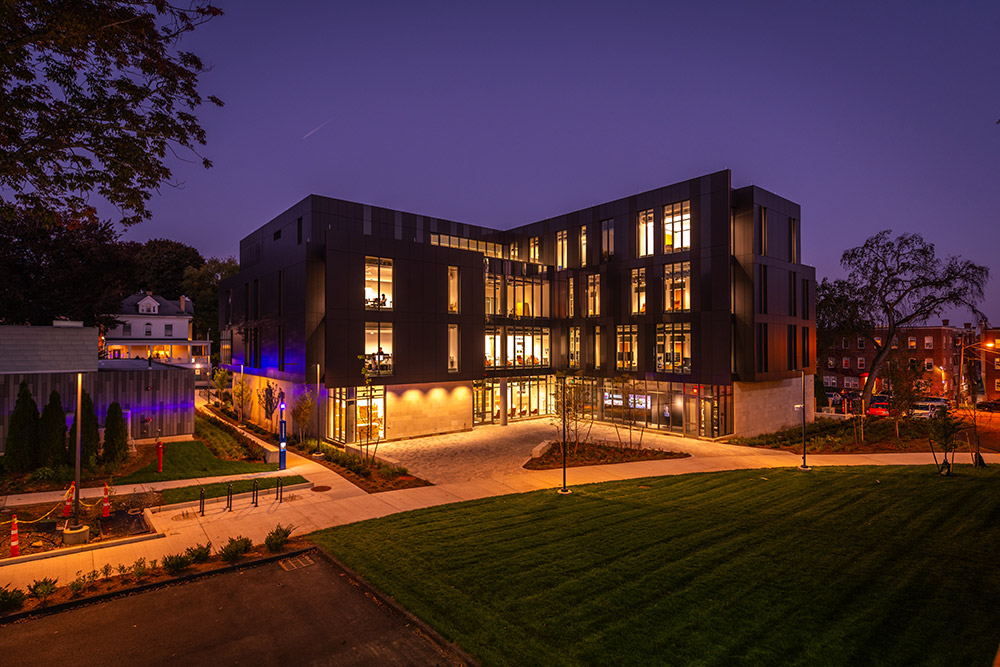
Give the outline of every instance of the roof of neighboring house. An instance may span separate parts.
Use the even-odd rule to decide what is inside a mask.
[[[98,370],[98,332],[97,328],[72,327],[17,326],[0,326],[0,374],[29,373],[89,372]]]
[[[194,303],[189,299],[185,298],[185,307],[183,312],[180,307],[180,300],[172,301],[161,296],[144,292],[140,292],[125,298],[118,313],[113,313],[116,315],[140,315],[138,306],[139,302],[148,297],[154,299],[158,304],[158,316],[193,316],[194,310]],[[146,316],[151,314],[145,313],[140,314]]]
[[[156,370],[177,370],[183,372],[191,372],[186,369],[180,368],[176,366],[155,361],[151,363],[146,359],[106,359],[98,361],[98,367],[101,371],[124,370],[145,370],[149,369]]]

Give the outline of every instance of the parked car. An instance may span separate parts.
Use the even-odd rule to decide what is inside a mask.
[[[826,394],[828,401],[831,406],[839,406],[843,402],[843,398],[841,394],[836,392],[827,392]]]
[[[912,417],[923,418],[931,418],[935,416],[941,408],[951,405],[947,399],[938,397],[926,397],[915,401],[912,413]]]
[[[991,412],[1000,412],[1000,400],[994,400],[992,401],[986,401],[982,402],[977,405],[977,409],[982,411]]]
[[[889,398],[886,396],[873,396],[868,409],[868,415],[873,416],[889,416]]]

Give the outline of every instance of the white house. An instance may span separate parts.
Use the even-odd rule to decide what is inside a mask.
[[[196,384],[207,384],[210,367],[210,340],[195,340],[193,336],[193,303],[183,295],[176,301],[171,301],[150,292],[141,292],[125,298],[118,312],[113,314],[121,323],[105,333],[103,343],[108,359],[151,358],[159,362],[192,369],[195,373]]]

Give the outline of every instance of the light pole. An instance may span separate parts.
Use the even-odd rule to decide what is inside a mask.
[[[809,471],[812,469],[807,465],[806,454],[806,399],[805,376],[804,368],[801,373],[802,402],[801,406],[802,418],[802,464],[798,469],[802,471]]]
[[[82,373],[78,372],[77,377],[76,427],[75,462],[75,484],[73,516],[73,528],[77,530],[80,526],[79,516],[81,472],[82,416]]]
[[[566,431],[566,405],[567,401],[566,388],[566,376],[563,374],[562,378],[562,464],[563,478],[562,488],[557,492],[560,494],[569,494],[572,492],[567,487],[566,481],[567,473],[567,454]]]
[[[966,344],[964,336],[961,338],[960,355],[959,382],[959,404],[961,399],[964,370],[964,354],[966,349],[979,349],[982,353],[981,365],[985,368],[985,353],[987,349],[994,351],[995,344],[988,342],[975,343],[971,345]],[[973,464],[974,467],[985,467],[985,463],[981,457],[980,446],[980,442],[977,427],[974,431],[976,443],[976,452]],[[976,398],[973,394],[971,383],[969,393],[974,425],[976,424]]]
[[[320,365],[317,361],[316,366],[316,421],[317,425],[316,434],[316,448],[315,453],[319,453],[319,445],[321,425],[320,406]]]

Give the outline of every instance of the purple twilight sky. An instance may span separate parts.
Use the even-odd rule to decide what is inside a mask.
[[[205,257],[237,255],[239,239],[311,192],[497,228],[511,227],[726,168],[732,169],[734,187],[755,184],[802,204],[803,261],[817,267],[818,277],[839,275],[839,255],[880,229],[920,232],[944,254],[957,254],[991,266],[1000,246],[998,162],[1000,155],[1000,3],[983,1],[823,3],[671,2],[238,2],[219,0],[227,15],[197,29],[183,43],[213,67],[203,78],[202,92],[223,98],[225,108],[204,107],[199,114],[210,140],[203,152],[216,163],[212,170],[177,162],[173,166],[183,188],[165,187],[150,203],[155,218],[129,231],[126,238],[169,237],[197,247]],[[989,286],[984,310],[1000,324],[999,276]]]

